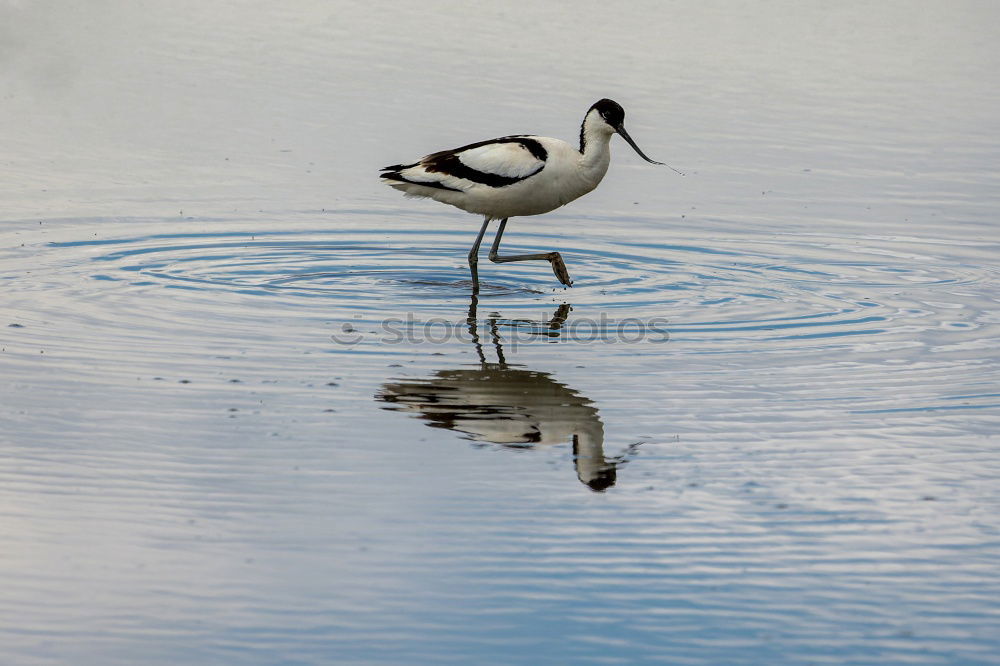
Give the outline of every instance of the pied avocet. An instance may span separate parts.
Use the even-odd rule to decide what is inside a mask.
[[[479,290],[477,263],[479,248],[490,221],[500,219],[500,224],[489,253],[490,261],[498,263],[531,260],[548,260],[561,283],[567,286],[573,284],[559,252],[500,256],[497,251],[509,217],[536,215],[551,211],[595,189],[606,173],[610,162],[610,138],[616,132],[647,162],[661,165],[644,154],[624,129],[624,109],[611,99],[603,99],[590,106],[581,125],[579,149],[559,139],[530,135],[506,136],[428,155],[416,162],[385,167],[380,175],[388,184],[409,196],[430,198],[486,217],[468,257],[474,292]]]

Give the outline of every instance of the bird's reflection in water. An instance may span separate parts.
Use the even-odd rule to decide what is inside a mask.
[[[617,468],[626,462],[637,445],[632,445],[622,456],[606,457],[603,450],[604,429],[597,410],[589,400],[565,385],[554,380],[549,373],[530,370],[506,362],[496,317],[486,320],[497,361],[489,362],[478,332],[477,297],[473,295],[468,318],[468,327],[479,358],[478,366],[439,370],[426,379],[385,383],[375,398],[389,404],[385,408],[409,412],[423,419],[430,426],[462,432],[469,440],[518,449],[571,442],[577,475],[581,482],[595,491],[603,491],[616,483]],[[560,306],[540,334],[555,338],[572,308],[566,304]]]

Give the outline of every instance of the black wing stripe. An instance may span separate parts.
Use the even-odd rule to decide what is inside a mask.
[[[420,165],[430,172],[440,173],[482,184],[492,187],[502,187],[522,181],[536,174],[544,168],[547,152],[539,141],[526,137],[511,136],[474,143],[452,150],[444,151],[430,155],[421,160]],[[466,165],[459,159],[458,154],[464,151],[496,143],[518,143],[526,148],[534,157],[543,163],[539,168],[525,176],[513,177],[483,172]]]

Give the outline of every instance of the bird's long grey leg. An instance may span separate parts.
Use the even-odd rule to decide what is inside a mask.
[[[482,240],[490,222],[490,217],[485,217],[484,221],[474,244],[469,253],[468,258],[472,280],[472,294],[479,294],[478,265],[478,254]]]
[[[555,275],[564,286],[573,286],[564,262],[559,252],[501,256],[498,255],[498,249],[508,218],[504,218],[500,223],[489,254],[490,261],[498,263],[532,260],[546,260],[550,262]]]

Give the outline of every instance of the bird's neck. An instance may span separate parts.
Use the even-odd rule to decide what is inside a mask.
[[[580,130],[580,152],[583,156],[582,163],[584,167],[599,166],[606,166],[610,160],[610,142],[612,134],[607,125],[599,120],[595,112],[591,111],[585,118]]]

